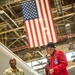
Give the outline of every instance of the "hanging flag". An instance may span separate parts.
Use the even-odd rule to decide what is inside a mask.
[[[27,0],[29,1],[21,2],[22,11],[24,19],[24,24],[25,26],[28,39],[28,43],[30,48],[35,47],[37,47],[45,45],[49,42],[55,42],[53,43],[57,42],[57,37],[56,32],[54,26],[52,15],[50,5],[50,0]]]

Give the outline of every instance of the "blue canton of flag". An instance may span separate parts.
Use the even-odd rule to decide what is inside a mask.
[[[24,18],[24,20],[29,20],[33,19],[38,18],[38,13],[36,3],[36,1],[34,0],[30,1],[24,2],[21,3],[23,16]]]

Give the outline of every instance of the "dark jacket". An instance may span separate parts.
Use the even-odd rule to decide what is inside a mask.
[[[45,69],[46,75],[50,75],[49,72],[50,68],[50,64],[47,64],[45,67]]]

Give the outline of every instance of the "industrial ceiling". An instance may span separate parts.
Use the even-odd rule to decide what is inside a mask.
[[[31,56],[31,58],[32,58],[41,57],[42,55],[40,54],[41,50],[46,49],[43,47],[31,48],[31,49],[27,47],[28,43],[27,42],[26,32],[24,24],[23,15],[22,17],[22,12],[20,4],[21,1],[26,1],[24,0],[0,0],[0,41],[11,50],[19,56],[20,54],[20,56],[23,60],[27,60],[27,56],[29,60]],[[54,22],[54,24],[56,28],[57,33],[59,40],[59,42],[64,41],[66,38],[66,40],[70,37],[72,37],[74,40],[75,34],[75,0],[51,0],[51,4],[50,2],[52,10],[52,11]],[[65,27],[67,26],[70,28]],[[32,56],[33,54],[33,57]]]

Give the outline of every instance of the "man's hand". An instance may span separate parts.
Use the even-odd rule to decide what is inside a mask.
[[[52,69],[50,69],[49,72],[51,74],[55,71]]]

